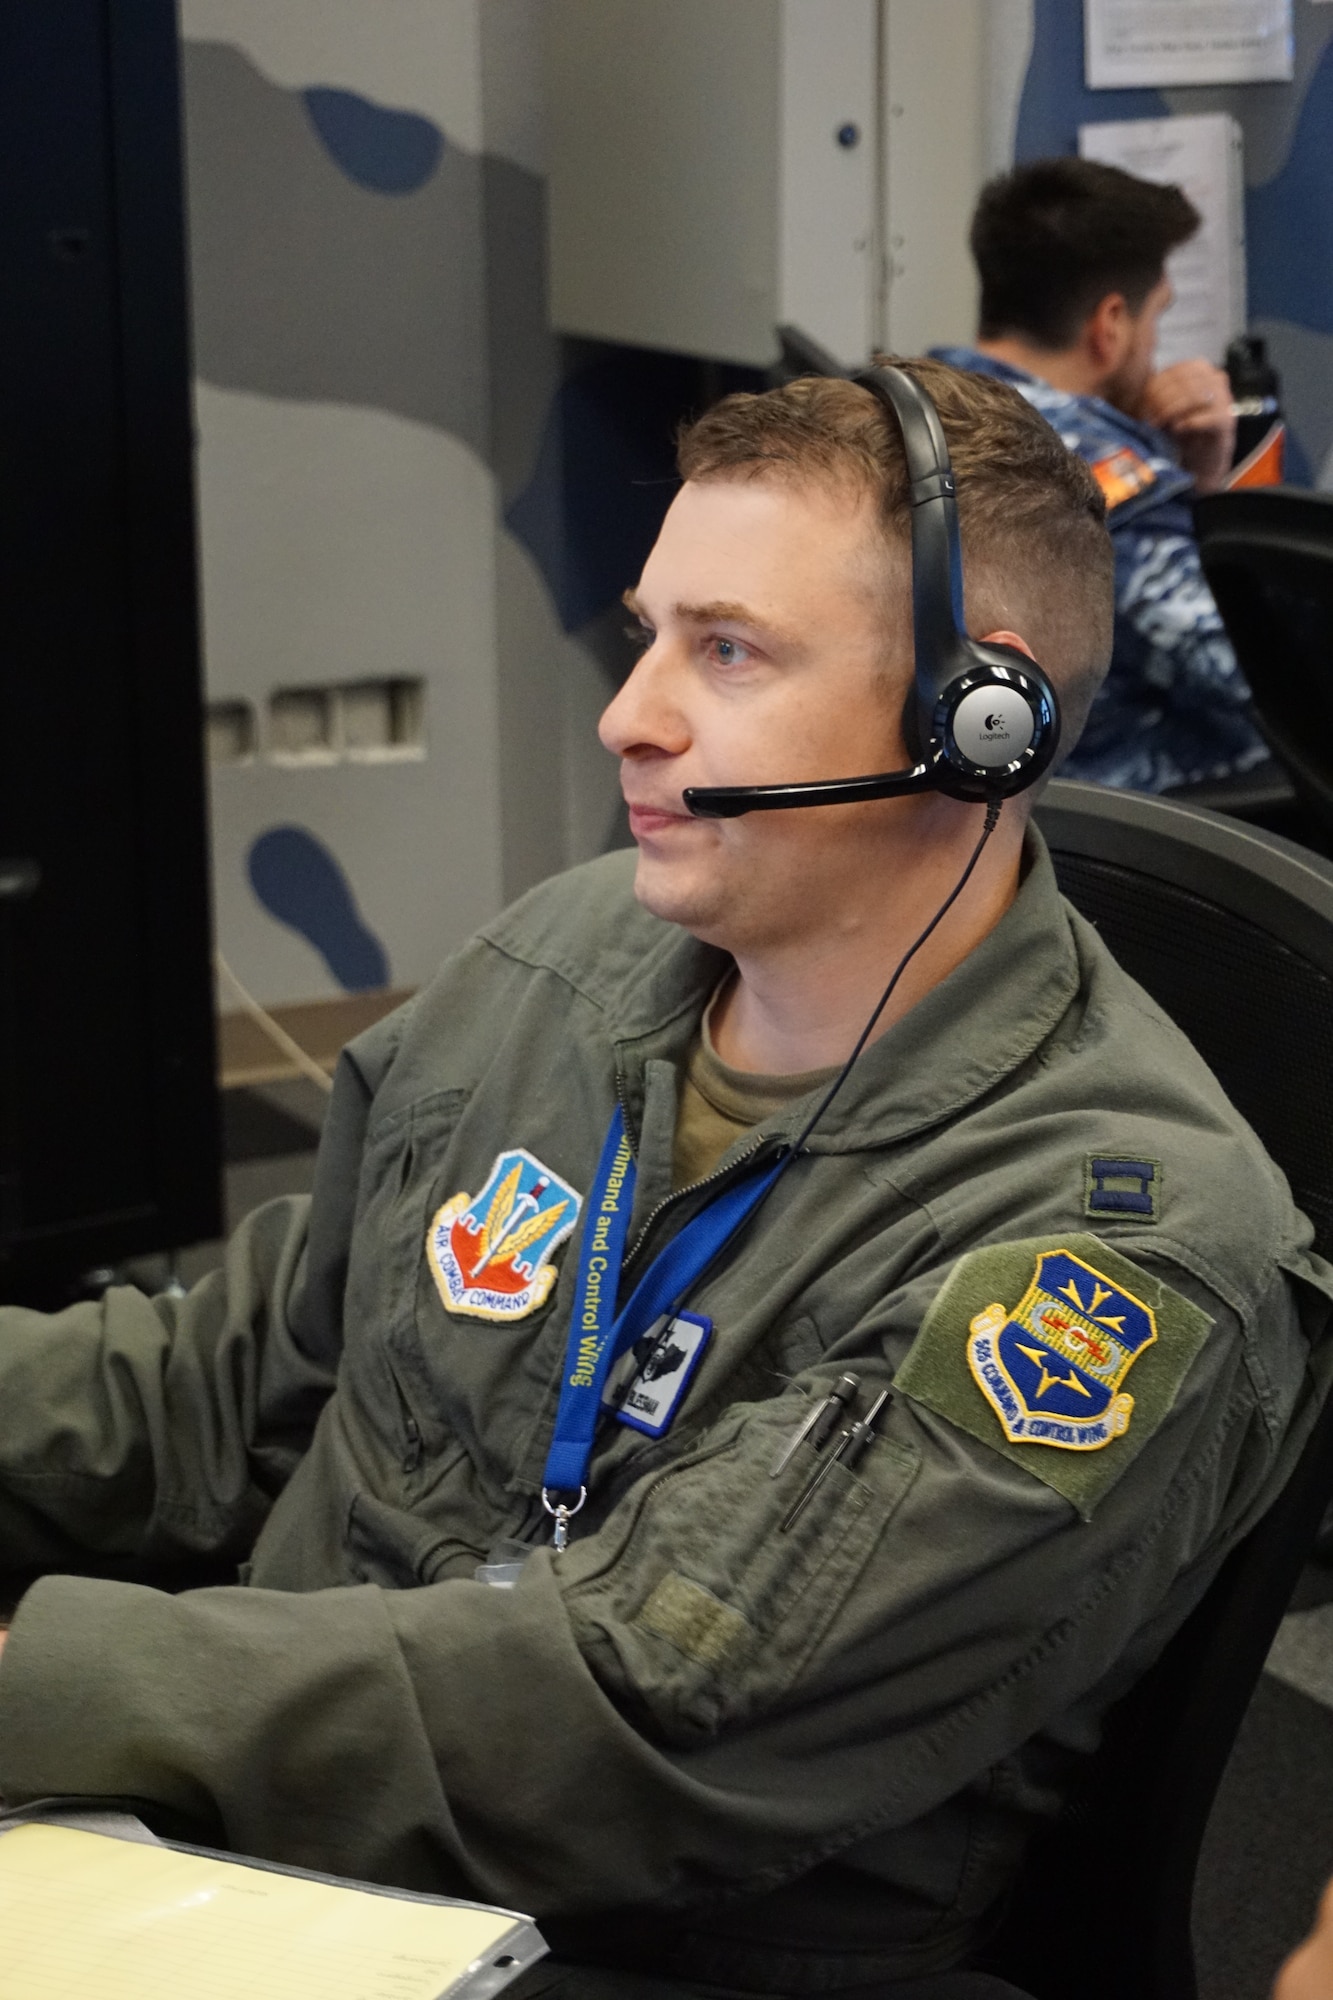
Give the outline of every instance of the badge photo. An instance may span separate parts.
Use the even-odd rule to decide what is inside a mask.
[[[683,1312],[673,1316],[668,1327],[660,1319],[622,1358],[610,1374],[603,1397],[603,1408],[615,1410],[618,1422],[652,1437],[661,1437],[671,1425],[710,1338],[713,1322],[706,1316]]]
[[[1132,1366],[1158,1337],[1152,1309],[1066,1249],[1042,1252],[1027,1291],[1013,1309],[992,1303],[971,1319],[967,1352],[971,1374],[996,1413],[1008,1440],[1078,1451],[1100,1450],[1128,1430],[1135,1399],[1120,1387]]]
[[[521,1147],[500,1153],[478,1194],[457,1193],[438,1209],[427,1230],[427,1259],[443,1304],[452,1313],[503,1323],[522,1318],[544,1305],[557,1279],[552,1254],[575,1228],[582,1201],[575,1189]]]

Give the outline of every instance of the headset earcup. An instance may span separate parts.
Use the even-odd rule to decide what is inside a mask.
[[[942,733],[944,761],[956,783],[943,786],[964,796],[1012,797],[1027,789],[1048,769],[1059,742],[1059,704],[1053,688],[1042,668],[1025,654],[1005,645],[969,641],[967,669],[952,679],[937,710]]]

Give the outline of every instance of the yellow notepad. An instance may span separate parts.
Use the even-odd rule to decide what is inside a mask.
[[[493,1993],[515,1961],[517,1940],[534,1938],[525,1920],[505,1911],[471,1905],[419,1900],[47,1824],[32,1823],[0,1833],[0,1995],[6,2000],[258,2000],[437,2000],[477,1983]]]

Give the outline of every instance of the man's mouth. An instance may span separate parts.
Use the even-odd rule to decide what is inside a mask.
[[[647,835],[662,831],[673,825],[694,824],[693,816],[686,812],[680,805],[670,808],[647,803],[628,802],[630,830],[636,837],[642,834]]]

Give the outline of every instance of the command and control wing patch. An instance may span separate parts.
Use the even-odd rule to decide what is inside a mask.
[[[989,1246],[967,1254],[952,1268],[897,1375],[897,1388],[1024,1468],[1068,1499],[1086,1518],[1163,1421],[1213,1322],[1204,1310],[1091,1233]]]
[[[992,1302],[971,1319],[967,1353],[971,1372],[1011,1441],[1079,1451],[1101,1450],[1128,1430],[1135,1399],[1120,1386],[1144,1350],[1158,1338],[1153,1310],[1065,1248],[1040,1252],[1030,1284],[1013,1310]]]
[[[482,1189],[474,1196],[462,1191],[440,1206],[427,1230],[427,1260],[444,1306],[454,1313],[503,1323],[525,1317],[545,1303],[558,1275],[550,1257],[575,1227],[582,1200],[576,1190],[524,1149],[510,1149],[499,1154]]]

